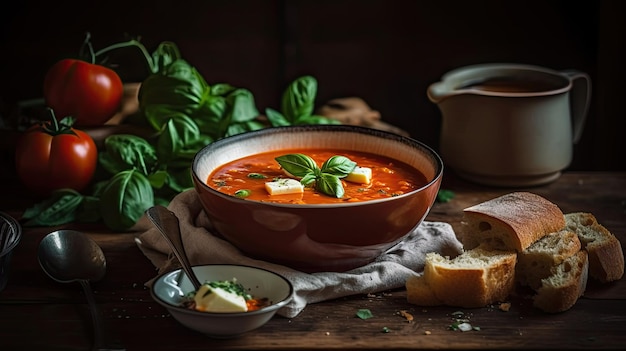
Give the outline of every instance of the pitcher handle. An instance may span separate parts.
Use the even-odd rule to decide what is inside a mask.
[[[581,137],[583,129],[588,112],[591,99],[591,79],[586,73],[576,70],[564,70],[560,72],[568,77],[572,83],[572,87],[570,95],[570,102],[572,111],[573,131],[573,144],[577,143]]]

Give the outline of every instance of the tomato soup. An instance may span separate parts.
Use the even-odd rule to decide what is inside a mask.
[[[207,180],[207,185],[223,193],[235,196],[243,191],[246,195],[245,199],[266,202],[293,204],[324,204],[366,201],[387,198],[404,194],[420,188],[427,184],[427,179],[420,171],[402,162],[386,157],[364,152],[327,149],[307,149],[305,150],[282,150],[256,154],[232,161],[219,167],[210,174]],[[298,153],[306,155],[312,158],[319,167],[332,156],[338,155],[346,157],[355,162],[357,166],[371,168],[371,181],[367,184],[353,183],[342,179],[344,195],[338,198],[321,193],[311,186],[304,187],[304,192],[295,194],[270,195],[265,187],[265,183],[281,179],[290,178],[274,158],[285,155]]]

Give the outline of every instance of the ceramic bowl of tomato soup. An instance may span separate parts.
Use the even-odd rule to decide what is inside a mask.
[[[207,145],[196,154],[192,164],[192,174],[196,191],[204,209],[212,223],[214,233],[221,236],[251,257],[285,265],[305,272],[346,271],[369,263],[407,236],[428,214],[436,198],[442,178],[443,162],[435,151],[419,141],[391,133],[363,127],[344,125],[307,125],[269,128],[228,137]],[[347,177],[341,172],[351,172]],[[304,183],[301,190],[295,188]]]

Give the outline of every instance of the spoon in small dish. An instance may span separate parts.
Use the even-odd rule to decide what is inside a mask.
[[[178,217],[173,212],[162,206],[156,205],[145,211],[148,218],[159,230],[167,242],[181,264],[184,271],[194,287],[196,291],[201,287],[201,284],[192,268],[188,258],[186,255],[181,235]]]
[[[94,339],[93,350],[125,350],[124,347],[108,345],[104,341],[104,326],[100,312],[95,300],[93,292],[90,285],[90,281],[97,281],[103,278],[106,272],[106,262],[105,257],[99,245],[93,240],[82,232],[71,230],[58,230],[45,236],[39,244],[37,255],[39,263],[44,272],[53,280],[62,283],[79,282],[83,288],[91,313],[94,330]]]

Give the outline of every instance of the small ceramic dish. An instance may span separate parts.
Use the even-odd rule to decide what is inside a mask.
[[[200,282],[235,279],[244,286],[253,297],[269,299],[270,305],[254,311],[244,312],[228,312],[220,313],[199,311],[181,306],[185,296],[190,292],[194,291],[193,285],[181,269],[176,270],[159,275],[153,283],[150,292],[154,300],[166,308],[171,315],[180,323],[188,328],[214,338],[231,338],[261,327],[273,317],[279,309],[288,304],[293,297],[294,291],[292,284],[287,279],[280,275],[265,269],[241,265],[217,264],[194,266],[193,269]]]

